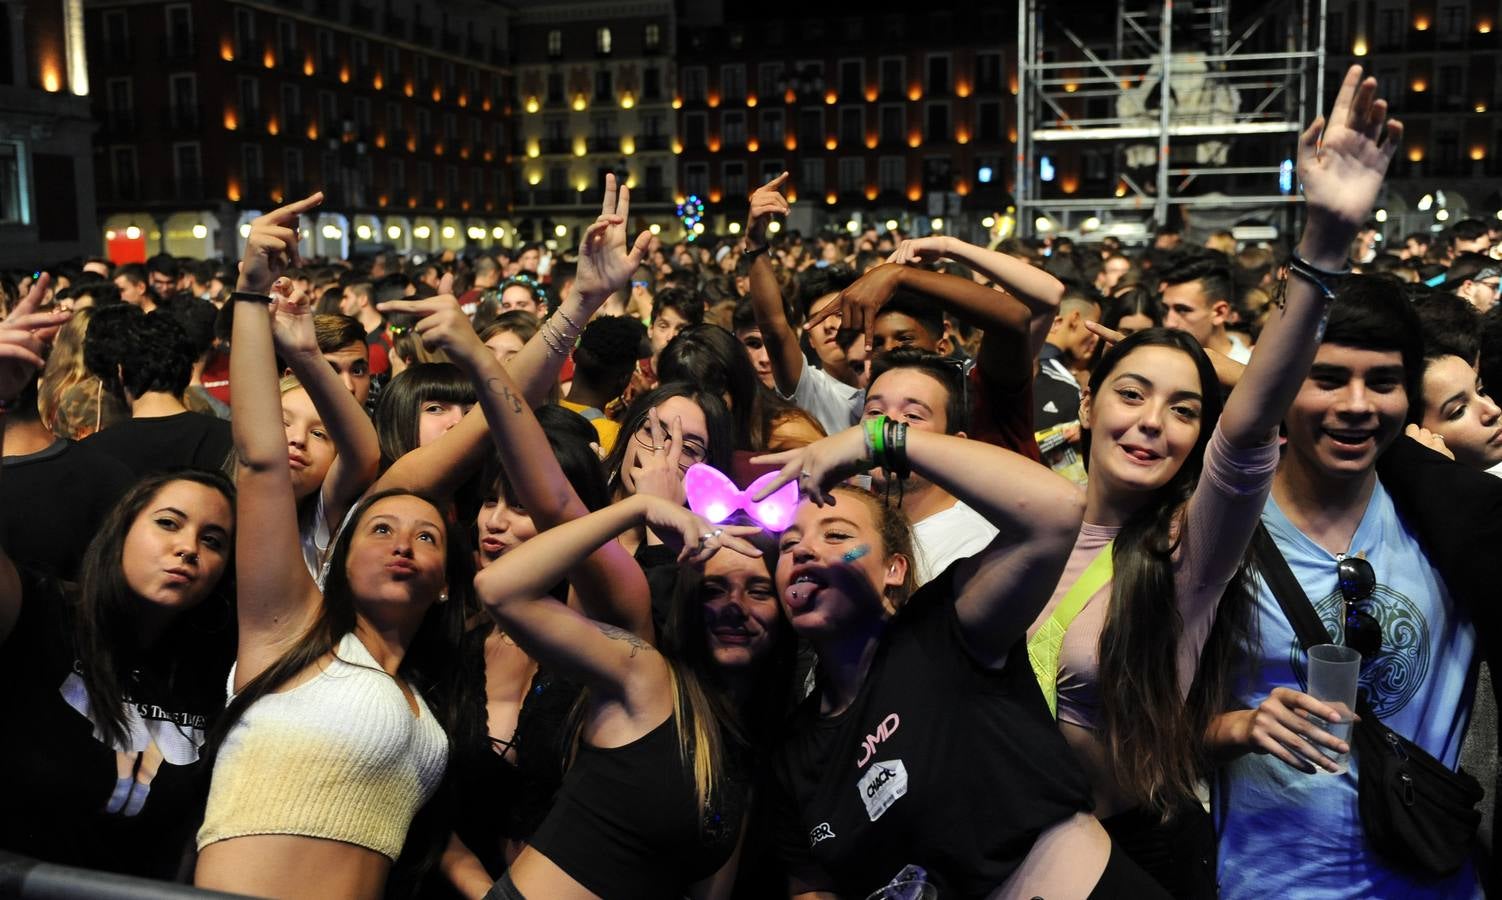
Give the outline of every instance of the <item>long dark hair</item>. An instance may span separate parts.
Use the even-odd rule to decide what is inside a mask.
[[[1132,334],[1106,352],[1088,382],[1091,398],[1098,398],[1115,367],[1138,347],[1164,347],[1185,353],[1196,366],[1202,393],[1200,431],[1193,447],[1174,477],[1153,492],[1123,524],[1114,542],[1111,600],[1099,646],[1099,676],[1105,741],[1113,777],[1135,800],[1167,819],[1174,811],[1195,800],[1195,787],[1206,768],[1202,737],[1210,719],[1225,707],[1240,650],[1250,637],[1253,609],[1247,553],[1224,593],[1187,702],[1182,699],[1177,668],[1183,625],[1178,609],[1172,559],[1181,539],[1185,506],[1200,480],[1204,453],[1223,407],[1219,382],[1209,358],[1192,336],[1177,330],[1154,328]]]
[[[474,404],[477,400],[474,386],[458,367],[448,363],[414,363],[393,378],[381,393],[374,417],[374,422],[381,451],[383,470],[419,445],[419,418],[422,404],[434,400],[445,403]]]
[[[771,749],[782,716],[794,703],[793,686],[798,641],[778,603],[778,631],[773,637],[771,655],[757,663],[752,693],[739,704],[732,701],[722,672],[715,663],[707,642],[702,592],[705,579],[704,566],[686,566],[680,570],[662,639],[662,649],[695,674],[709,707],[728,735],[742,747],[765,751]],[[762,551],[761,560],[774,584],[779,551],[777,535],[763,531],[747,539]],[[726,521],[723,525],[754,525],[758,524],[740,514]]]
[[[467,609],[474,607],[469,599],[474,568],[463,529],[450,527],[444,516],[448,601],[431,605],[404,656],[398,674],[422,692],[453,742],[455,733],[467,725],[459,719],[464,704],[454,702],[464,686],[458,675],[457,654]],[[246,685],[228,705],[215,731],[214,747],[256,700],[277,690],[337,647],[340,640],[356,628],[356,603],[349,586],[347,564],[353,538],[372,506],[394,496],[415,496],[441,511],[443,507],[424,494],[404,489],[391,489],[372,494],[359,503],[331,550],[320,610],[308,628],[273,664]]]
[[[115,504],[96,532],[81,561],[79,586],[73,598],[72,627],[80,677],[84,683],[96,722],[107,743],[117,746],[125,745],[124,685],[148,648],[141,647],[133,621],[140,613],[141,600],[130,588],[124,576],[124,545],[130,528],[160,490],[173,482],[186,481],[202,485],[221,493],[234,511],[235,486],[220,473],[193,468],[149,474],[141,479]],[[226,661],[233,655],[232,561],[216,586],[198,606],[179,615],[156,645],[171,649],[176,662],[192,655],[210,663],[216,654]]]
[[[736,449],[746,451],[764,451],[771,428],[771,415],[785,405],[777,403],[778,398],[762,385],[746,349],[731,333],[717,325],[707,323],[686,328],[670,341],[659,356],[656,368],[661,381],[682,381],[698,385],[705,391],[729,398],[728,405],[734,422]]]
[[[720,395],[703,389],[697,385],[685,382],[667,382],[639,396],[628,409],[614,447],[604,463],[612,496],[621,486],[621,471],[627,450],[635,440],[636,433],[647,423],[650,411],[670,398],[683,396],[698,405],[705,416],[708,442],[706,463],[723,472],[730,472],[733,454],[734,436],[730,413]],[[663,422],[663,426],[666,430],[671,423]]]

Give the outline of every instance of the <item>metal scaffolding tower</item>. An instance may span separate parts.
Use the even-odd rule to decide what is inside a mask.
[[[1078,3],[1018,0],[1017,130],[1014,192],[1019,233],[1071,230],[1103,218],[1139,231],[1183,216],[1191,222],[1241,217],[1286,226],[1299,198],[1285,161],[1294,159],[1298,134],[1319,110],[1324,71],[1325,0],[1273,0],[1237,3],[1234,16],[1230,0],[1117,0],[1114,33],[1102,22],[1091,24]],[[1070,181],[1051,177],[1063,160],[1078,174]]]

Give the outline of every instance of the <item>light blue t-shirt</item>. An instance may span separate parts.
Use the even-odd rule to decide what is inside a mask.
[[[1471,866],[1447,879],[1421,879],[1387,866],[1365,842],[1358,807],[1356,754],[1346,775],[1303,774],[1270,755],[1249,753],[1220,769],[1214,793],[1222,900],[1276,897],[1327,900],[1338,898],[1466,898],[1482,896]],[[1388,494],[1377,484],[1348,552],[1363,555],[1373,565],[1378,585],[1366,607],[1382,624],[1382,649],[1377,657],[1362,664],[1361,683],[1371,706],[1385,723],[1452,768],[1456,766],[1469,719],[1475,680],[1475,633],[1469,619],[1457,613],[1447,590],[1415,538],[1403,526]],[[1306,655],[1272,592],[1259,582],[1256,601],[1259,648],[1237,696],[1248,707],[1256,707],[1277,685],[1306,690]],[[1337,559],[1297,529],[1270,497],[1261,518],[1331,634],[1340,635],[1343,601],[1336,582]]]

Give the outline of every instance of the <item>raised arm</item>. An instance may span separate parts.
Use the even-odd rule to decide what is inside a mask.
[[[1376,96],[1377,80],[1363,77],[1360,65],[1349,68],[1327,120],[1318,117],[1300,137],[1297,168],[1306,201],[1306,221],[1297,254],[1315,268],[1333,273],[1347,269],[1349,246],[1372,207],[1404,130],[1400,121],[1387,119],[1387,101]],[[1320,326],[1328,306],[1324,290],[1292,269],[1287,276],[1284,302],[1276,306],[1263,329],[1251,361],[1228,400],[1220,420],[1223,433],[1232,447],[1249,447],[1269,440],[1308,373],[1318,346]]]
[[[43,366],[48,343],[72,314],[66,311],[37,312],[51,282],[50,274],[43,274],[32,286],[26,297],[21,300],[0,323],[0,437],[6,424],[8,405],[16,402]],[[19,575],[4,546],[0,543],[0,645],[5,642],[19,617],[23,599]]]
[[[931,262],[946,259],[955,260],[982,274],[1004,291],[1024,303],[1032,317],[1029,327],[1029,362],[1037,356],[1056,317],[1065,292],[1064,284],[1049,273],[1022,260],[994,250],[980,247],[951,236],[933,236],[903,241],[889,258],[887,262],[898,263]]]
[[[651,237],[648,231],[641,232],[632,245],[627,244],[630,209],[630,190],[622,184],[618,188],[615,174],[607,174],[601,213],[581,245],[573,293],[561,301],[558,313],[547,321],[510,363],[508,370],[523,392],[523,399],[533,407],[544,404],[580,331],[612,294],[628,286],[632,275],[641,264]]]
[[[751,194],[744,249],[755,254],[749,273],[749,294],[754,315],[770,360],[777,390],[785,397],[791,397],[798,386],[804,361],[798,334],[788,320],[780,288],[777,283],[767,248],[767,226],[773,215],[785,215],[789,210],[789,204],[781,192],[789,178],[789,173],[783,172]]]
[[[320,354],[313,322],[311,298],[299,296],[278,302],[272,312],[272,335],[276,351],[291,369],[307,392],[328,433],[337,454],[321,486],[325,522],[331,534],[337,529],[349,509],[377,477],[380,463],[380,448],[375,428],[361,406]]]
[[[273,340],[271,303],[253,299],[232,299],[234,339],[231,344],[230,377],[234,386],[231,425],[238,466],[236,528],[238,644],[236,690],[258,675],[275,660],[284,642],[308,627],[322,598],[303,561],[284,429]],[[253,220],[240,267],[236,291],[269,297],[286,268],[297,258],[298,216],[319,206],[323,194],[318,193]],[[285,292],[273,302],[286,302]]]
[[[1085,496],[1075,485],[1038,464],[989,443],[910,429],[906,433],[906,455],[912,470],[967,503],[1001,531],[989,548],[967,562],[956,577],[956,609],[971,649],[986,663],[999,666],[1051,596],[1075,541],[1083,514]],[[864,427],[859,425],[806,447],[753,459],[753,463],[783,466],[777,478],[760,492],[764,495],[807,472],[801,483],[816,503],[824,503],[825,491],[846,478],[868,468]]]
[[[634,663],[639,654],[656,653],[637,635],[591,619],[546,596],[549,589],[594,552],[622,532],[639,525],[678,532],[686,538],[680,562],[700,562],[724,546],[753,557],[759,552],[739,536],[755,532],[756,528],[716,527],[689,511],[660,499],[636,495],[599,511],[548,530],[520,545],[480,572],[475,581],[477,595],[488,611],[525,652],[543,665],[618,698],[628,694],[633,679],[640,674]]]
[[[421,316],[416,325],[417,332],[429,349],[442,350],[474,381],[483,417],[512,486],[541,532],[589,514],[565,475],[529,405],[522,399],[520,389],[476,334],[451,294],[420,301],[396,301],[383,305],[383,309]],[[626,629],[650,642],[654,642],[650,591],[640,567],[617,541],[607,541],[567,573],[584,612],[591,618]]]
[[[868,350],[872,347],[876,322],[881,309],[897,290],[905,288],[929,297],[946,312],[984,332],[978,363],[987,375],[1006,388],[1021,386],[1032,378],[1032,357],[1028,349],[1029,331],[1032,315],[1024,304],[1009,293],[994,290],[968,279],[904,265],[889,264],[874,267],[842,292],[838,301],[828,305],[805,323],[809,328],[831,315],[840,314],[844,329],[864,332]]]

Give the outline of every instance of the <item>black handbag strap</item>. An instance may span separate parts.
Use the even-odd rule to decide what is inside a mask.
[[[1307,596],[1272,537],[1260,521],[1252,538],[1258,569],[1265,580],[1304,649],[1331,642],[1331,637]]]
[[[1260,521],[1252,539],[1259,571],[1269,587],[1305,651],[1316,645],[1331,643],[1332,637],[1272,537]],[[1377,719],[1367,703],[1364,691],[1358,694],[1357,714],[1364,719]]]

